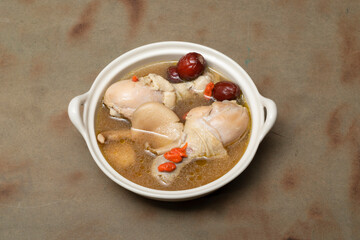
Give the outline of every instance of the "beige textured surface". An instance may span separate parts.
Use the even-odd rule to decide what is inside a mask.
[[[355,0],[339,1],[317,0],[208,1],[124,0],[59,1],[41,0],[0,0],[0,113],[0,239],[237,239],[360,239],[360,2]],[[271,133],[266,137],[252,163],[242,175],[220,190],[204,198],[184,203],[166,203],[147,200],[117,186],[100,171],[91,157],[81,136],[71,124],[67,116],[67,106],[71,98],[87,91],[98,73],[112,60],[126,51],[145,44],[165,40],[178,40],[200,43],[216,49],[236,60],[250,75],[263,95],[275,100],[278,106],[278,119]]]

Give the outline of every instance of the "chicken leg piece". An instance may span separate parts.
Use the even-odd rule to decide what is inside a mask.
[[[229,145],[245,135],[248,130],[249,122],[249,115],[246,108],[233,102],[224,101],[222,102],[215,102],[210,106],[203,106],[192,109],[187,115],[184,130],[186,137],[185,141],[188,145],[186,152],[188,156],[187,158],[183,158],[182,162],[177,164],[175,170],[171,172],[161,172],[158,170],[158,166],[169,161],[162,155],[155,158],[151,169],[152,175],[165,185],[169,185],[174,181],[181,171],[182,168],[193,161],[200,158],[208,159],[226,157],[227,152],[224,146]]]
[[[156,154],[162,154],[170,150],[175,147],[179,146],[184,139],[183,127],[184,127],[177,115],[171,110],[162,104],[157,102],[149,102],[141,105],[134,112],[132,118],[132,125],[131,129],[113,130],[101,132],[97,136],[98,141],[101,143],[105,143],[113,141],[118,141],[125,138],[132,140],[145,145],[146,149]]]
[[[105,93],[103,102],[110,110],[110,115],[118,117],[124,117],[131,120],[134,112],[139,106],[145,103],[150,102],[156,102],[163,103],[167,107],[171,109],[175,107],[176,96],[174,86],[166,80],[160,76],[155,74],[150,74],[144,77],[140,77],[137,82],[130,80],[122,80],[117,82],[113,84],[107,89]]]

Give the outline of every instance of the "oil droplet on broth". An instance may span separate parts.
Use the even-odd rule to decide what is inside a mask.
[[[201,160],[197,160],[195,163],[199,166],[205,166],[207,164],[207,160],[203,159],[199,159]]]

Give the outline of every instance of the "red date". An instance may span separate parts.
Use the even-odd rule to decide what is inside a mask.
[[[189,81],[193,80],[199,76],[203,73],[205,68],[206,62],[204,58],[201,54],[194,52],[190,52],[184,56],[180,59],[177,65],[177,70],[179,75],[181,79],[188,81]]]
[[[179,83],[183,82],[180,77],[176,66],[170,66],[167,70],[167,78],[169,82],[174,83]]]
[[[213,96],[216,100],[220,101],[229,100],[234,100],[241,95],[241,91],[238,85],[234,83],[226,81],[222,81],[215,84],[213,90]]]

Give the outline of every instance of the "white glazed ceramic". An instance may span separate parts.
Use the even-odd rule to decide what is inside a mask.
[[[275,103],[271,100],[261,96],[253,82],[249,76],[238,64],[228,57],[221,53],[213,49],[197,44],[185,42],[160,42],[143,46],[130,51],[122,55],[113,61],[100,72],[89,91],[72,99],[68,108],[68,113],[72,122],[84,138],[92,156],[99,167],[107,176],[121,186],[137,194],[153,199],[167,201],[177,201],[193,199],[207,194],[219,188],[228,183],[242,173],[252,160],[261,141],[271,128],[276,120],[277,110]],[[120,77],[137,68],[155,62],[171,60],[177,60],[188,52],[197,52],[202,54],[210,67],[220,72],[226,77],[239,85],[248,102],[251,114],[252,127],[250,140],[247,148],[244,154],[238,163],[226,174],[220,178],[206,185],[188,190],[172,191],[155,190],[141,186],[130,181],[123,177],[110,166],[103,156],[98,146],[94,129],[94,118],[97,105],[109,85]],[[265,108],[266,110],[266,120],[265,117]]]

